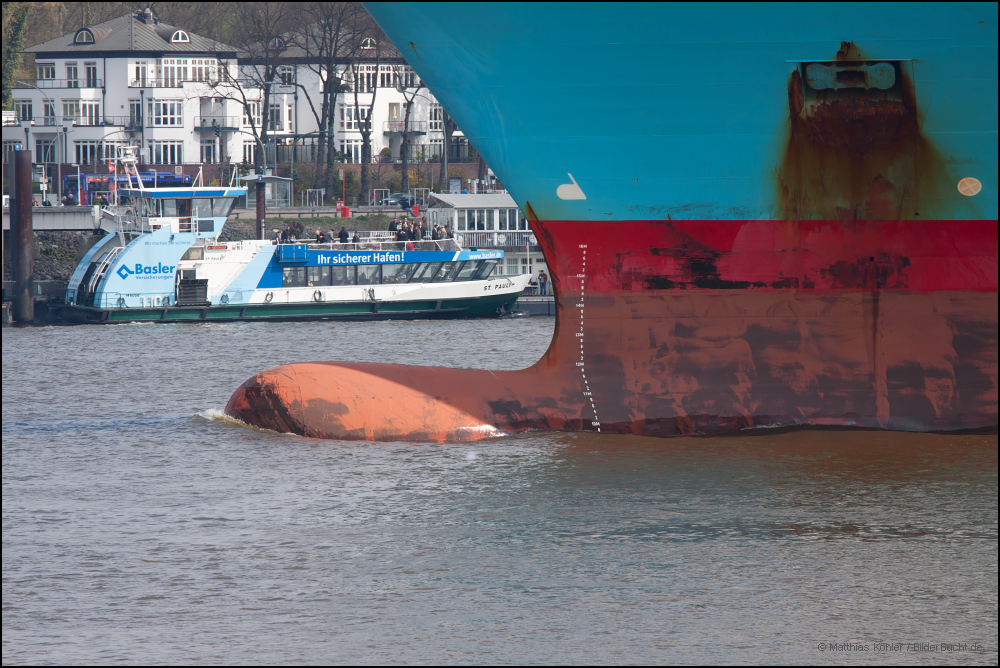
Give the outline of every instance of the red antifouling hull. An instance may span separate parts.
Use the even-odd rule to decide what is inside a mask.
[[[238,389],[227,405],[226,413],[254,426],[315,437],[354,440],[466,441],[529,430],[577,430],[662,436],[732,432],[762,426],[835,425],[918,431],[997,428],[997,221],[670,221],[533,223],[549,264],[557,301],[556,331],[548,351],[538,363],[522,371],[490,371],[366,363],[324,362],[284,365],[257,374]]]

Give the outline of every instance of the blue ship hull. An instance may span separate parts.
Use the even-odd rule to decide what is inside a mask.
[[[803,3],[796,4],[610,3],[444,4],[372,3],[371,13],[520,204],[529,204],[540,220],[627,220],[646,219],[745,220],[823,217],[840,203],[827,201],[791,217],[780,193],[790,131],[788,78],[801,62],[897,61],[911,82],[920,134],[941,157],[941,173],[908,196],[921,206],[901,206],[901,218],[997,219],[997,4]],[[980,180],[984,190],[973,199],[962,196],[954,185],[967,176]],[[585,194],[586,200],[562,200],[557,195],[558,186],[571,183],[569,173]]]

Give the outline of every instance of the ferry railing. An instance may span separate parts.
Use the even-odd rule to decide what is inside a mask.
[[[97,285],[105,273],[110,264],[113,260],[124,248],[123,246],[117,246],[110,249],[104,257],[97,269],[93,274],[88,284],[85,288],[86,292],[93,294]]]
[[[281,245],[295,244],[308,246],[311,250],[381,250],[418,251],[442,251],[453,252],[462,250],[461,246],[452,239],[444,239],[442,240],[398,241],[386,241],[376,240],[344,243],[318,243],[314,241],[298,240]]]

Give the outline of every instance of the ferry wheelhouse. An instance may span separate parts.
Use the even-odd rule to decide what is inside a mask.
[[[191,321],[257,319],[360,319],[488,317],[507,313],[527,285],[530,275],[493,277],[494,267],[503,260],[503,250],[464,250],[453,240],[394,242],[370,235],[359,243],[279,243],[271,240],[217,241],[237,197],[245,195],[245,187],[204,187],[198,177],[193,186],[146,188],[137,177],[116,192],[116,202],[102,213],[115,219],[115,230],[100,241],[83,257],[70,280],[60,317],[75,322]],[[118,160],[126,174],[137,174],[134,157],[127,151]]]

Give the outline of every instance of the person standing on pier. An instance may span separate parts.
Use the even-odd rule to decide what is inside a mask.
[[[542,297],[547,295],[547,285],[548,279],[547,275],[544,270],[540,270],[538,275],[539,293]]]

